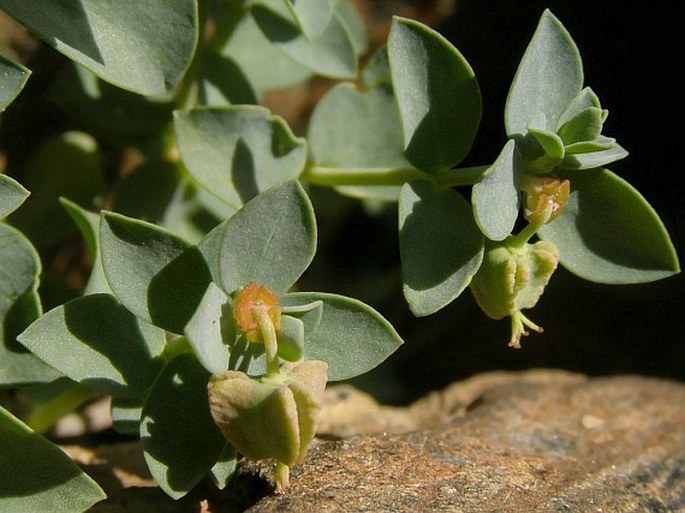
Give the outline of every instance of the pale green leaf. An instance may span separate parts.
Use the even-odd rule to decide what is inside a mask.
[[[195,0],[167,0],[134,2],[124,8],[119,0],[100,0],[96,2],[70,2],[46,0],[0,0],[0,8],[25,25],[56,49],[74,61],[91,70],[106,81],[123,88],[145,95],[157,95],[170,92],[180,80],[189,64],[195,50],[198,34],[198,19],[197,4]]]
[[[147,396],[145,394],[137,397],[113,397],[111,401],[111,410],[112,426],[114,430],[121,434],[138,436],[140,431],[140,421],[142,413],[142,409]]]
[[[346,79],[355,78],[357,71],[357,58],[355,45],[345,23],[337,13],[333,14],[324,31],[314,38],[308,38],[301,30],[292,14],[282,0],[261,0],[253,4],[251,12],[257,24],[269,41],[291,58],[319,75],[340,79]]]
[[[122,304],[140,318],[174,333],[180,334],[195,311],[211,279],[210,273],[204,258],[198,249],[171,232],[155,225],[114,213],[103,213],[100,228],[100,239],[103,269],[113,293]]]
[[[266,108],[254,106],[237,106],[224,108],[202,109],[175,112],[174,124],[182,158],[190,172],[199,183],[226,202],[238,207],[264,190],[297,177],[302,172],[306,159],[306,141],[295,136],[282,118],[272,115]]]
[[[75,203],[70,201],[65,198],[60,198],[60,202],[74,222],[80,231],[86,243],[92,266],[90,275],[88,281],[84,290],[84,294],[98,293],[103,292],[107,293],[111,291],[103,271],[99,246],[99,233],[100,215],[86,210]]]
[[[505,126],[508,135],[525,134],[531,120],[541,113],[546,116],[550,128],[554,128],[558,120],[571,101],[581,92],[583,81],[583,73],[581,57],[573,40],[561,23],[549,10],[545,10],[541,17],[535,33],[524,54],[510,88],[505,107]]]
[[[471,199],[473,208],[475,221],[485,236],[492,240],[500,241],[507,237],[513,229],[518,216],[519,208],[519,195],[516,185],[516,177],[515,172],[517,155],[514,141],[510,140],[506,145],[483,179],[473,186]]]
[[[456,191],[437,186],[425,180],[407,183],[402,190],[399,206],[399,236],[404,295],[412,312],[418,316],[425,316],[437,312],[458,297],[468,285],[482,262],[484,247],[483,237],[474,219],[471,205]]]
[[[0,219],[4,218],[18,208],[26,199],[30,193],[20,183],[8,176],[0,173]]]
[[[552,242],[559,248],[561,264],[576,275],[591,281],[613,284],[636,283],[654,281],[678,273],[680,269],[676,253],[668,233],[658,215],[645,199],[630,184],[606,169],[598,169],[590,172],[576,173],[571,176],[572,194],[561,215],[551,223],[542,227],[538,233],[541,237]]]
[[[601,167],[624,158],[628,155],[628,151],[615,142],[611,147],[595,151],[580,153],[573,152],[573,148],[568,151],[560,165],[561,168],[568,170],[573,170],[592,169]]]
[[[152,475],[165,493],[175,499],[185,495],[212,469],[222,455],[227,444],[211,417],[208,404],[207,385],[210,374],[202,366],[192,353],[182,353],[168,363],[149,392],[143,411],[140,427],[140,433],[146,461]]]
[[[297,62],[271,43],[258,27],[252,15],[242,16],[230,39],[221,51],[222,55],[233,60],[244,73],[259,97],[269,90],[285,88],[304,81],[312,76],[313,72],[308,68]]]
[[[62,240],[65,236],[76,232],[75,226],[58,201],[60,197],[64,197],[86,208],[93,204],[96,196],[102,193],[103,183],[103,166],[97,143],[93,137],[83,132],[70,131],[49,138],[31,154],[24,167],[23,185],[32,192],[21,208],[13,213],[9,218],[11,223],[22,231],[38,247],[54,244]]]
[[[369,371],[381,363],[400,347],[403,341],[389,322],[371,307],[357,300],[333,294],[313,292],[296,292],[283,296],[280,303],[285,307],[308,304],[320,300],[323,304],[321,320],[315,331],[305,331],[304,356],[305,360],[323,360],[329,364],[328,377],[330,382],[352,378]]]
[[[227,293],[231,294],[251,281],[267,285],[279,295],[287,291],[297,280],[310,264],[316,251],[316,223],[311,202],[300,184],[294,181],[271,189],[254,198],[225,223],[219,266],[222,286]]]
[[[417,21],[394,17],[388,38],[388,53],[393,84],[401,116],[406,156],[416,167],[425,171],[434,172],[453,167],[464,159],[472,146],[481,117],[481,98],[480,89],[472,68],[458,50],[440,34]]]
[[[331,89],[318,103],[310,120],[307,137],[309,144],[311,159],[316,166],[344,170],[349,169],[357,173],[361,172],[365,169],[414,169],[404,156],[401,126],[399,111],[390,87],[382,85],[361,93],[351,83],[342,83]],[[398,200],[400,186],[342,186],[337,188],[342,193],[356,196]]]
[[[0,386],[8,386],[51,381],[61,376],[59,372],[46,364],[16,341],[16,337],[41,314],[41,305],[37,290],[41,268],[39,255],[23,234],[10,226],[0,222],[0,299]]]
[[[19,341],[39,357],[75,381],[114,396],[136,396],[145,391],[152,383],[162,368],[161,356],[165,343],[165,336],[162,330],[141,322],[109,294],[90,294],[70,301],[49,311],[34,322],[19,336]]]
[[[291,10],[301,30],[307,38],[313,39],[319,36],[327,27],[331,20],[336,4],[338,0],[285,0],[286,4]]]
[[[105,494],[95,481],[86,474],[58,447],[34,432],[0,406],[0,463],[0,510],[5,513],[79,513],[87,510],[96,503],[106,498]]]
[[[185,334],[199,361],[209,372],[216,374],[226,371],[228,367],[229,353],[229,344],[235,340],[236,334],[228,296],[217,286],[211,281],[196,311],[189,321],[185,328]]]
[[[22,90],[26,83],[31,73],[31,71],[22,65],[0,55],[0,112],[4,111]]]

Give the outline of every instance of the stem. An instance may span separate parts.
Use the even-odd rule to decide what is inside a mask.
[[[266,362],[266,377],[274,377],[280,373],[277,351],[277,335],[273,323],[266,310],[262,308],[257,307],[252,309],[252,315],[256,318],[262,337],[265,348]]]
[[[413,168],[333,168],[327,167],[313,166],[306,169],[302,177],[307,181],[315,185],[328,186],[384,186],[401,185],[408,181],[416,179],[425,178],[429,179],[429,175]]]
[[[277,462],[276,467],[276,493],[280,494],[285,492],[289,488],[290,484],[290,467],[282,462]]]
[[[77,384],[45,403],[36,406],[26,421],[26,424],[37,433],[43,433],[56,424],[58,420],[86,402],[101,394],[84,385]]]
[[[304,171],[302,178],[312,184],[331,187],[336,186],[400,186],[409,181],[420,179],[428,180],[440,185],[450,187],[466,185],[470,185],[481,180],[489,166],[481,166],[452,169],[433,174],[427,173],[414,168],[343,168],[319,166],[311,166]]]

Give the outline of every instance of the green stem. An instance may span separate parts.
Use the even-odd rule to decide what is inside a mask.
[[[274,377],[280,373],[277,351],[278,350],[277,341],[277,337],[274,325],[266,310],[262,308],[256,307],[251,310],[257,321],[265,348],[266,364],[266,377]]]
[[[304,171],[302,178],[312,184],[331,187],[340,186],[400,186],[407,182],[418,179],[423,179],[431,181],[439,185],[450,187],[474,184],[482,179],[485,172],[489,166],[481,166],[452,169],[433,174],[427,173],[414,168],[343,168],[319,166],[311,166]]]
[[[283,493],[289,488],[290,484],[290,467],[282,462],[277,462],[276,467],[276,493]]]
[[[76,384],[75,385],[45,403],[36,406],[25,423],[37,433],[43,433],[56,424],[59,419],[71,412],[89,400],[101,394],[84,385]]]

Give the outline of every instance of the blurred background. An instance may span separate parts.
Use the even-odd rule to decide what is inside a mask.
[[[520,351],[508,348],[509,320],[492,321],[481,312],[468,291],[441,312],[418,320],[411,315],[402,295],[397,234],[397,205],[364,204],[319,187],[310,189],[319,222],[319,253],[300,283],[302,289],[341,293],[365,301],[386,316],[406,341],[399,351],[375,370],[352,382],[388,404],[405,404],[430,391],[483,371],[498,369],[559,368],[595,375],[631,373],[685,380],[685,277],[681,275],[648,285],[608,286],[583,281],[560,268],[529,317],[546,330],[523,339]],[[631,153],[626,159],[609,167],[636,187],[656,209],[671,234],[681,260],[685,246],[685,187],[682,180],[683,145],[676,125],[681,108],[681,82],[676,76],[680,66],[680,19],[671,9],[644,2],[607,1],[477,0],[354,0],[368,23],[372,48],[384,42],[392,13],[415,18],[437,29],[459,49],[472,66],[481,86],[484,110],[481,127],[471,154],[462,165],[491,164],[506,141],[503,124],[504,101],[519,61],[545,8],[550,8],[570,32],[583,56],[586,84],[594,90],[610,114],[603,130]],[[34,71],[24,91],[3,116],[0,128],[0,167],[17,176],[29,190],[32,183],[21,179],[27,159],[52,134],[84,127],[66,109],[51,102],[48,92],[57,73],[66,65],[66,60],[0,15],[0,47],[8,48]],[[18,225],[32,225],[32,239],[39,248],[45,266],[41,294],[46,310],[79,294],[87,275],[89,264],[81,238],[65,216],[59,243],[52,239],[56,232],[41,230],[40,219],[15,219]],[[268,94],[265,103],[276,113],[284,116],[298,134],[304,134],[310,109],[333,82],[316,79],[300,86]],[[135,165],[136,153],[98,139],[105,175],[96,179],[111,187]],[[78,189],[61,192],[78,202],[92,184],[81,181]],[[58,216],[47,208],[39,218]],[[88,141],[78,144],[88,154]],[[54,176],[56,191],[60,186],[59,175]]]

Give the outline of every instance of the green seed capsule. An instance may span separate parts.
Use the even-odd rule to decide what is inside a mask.
[[[539,332],[543,330],[522,315],[521,310],[532,308],[538,301],[558,264],[559,254],[555,245],[547,241],[539,241],[533,244],[509,245],[505,242],[487,250],[484,256],[483,263],[471,282],[470,287],[477,303],[486,314],[494,319],[501,319],[508,316],[512,317],[512,335],[509,345],[513,347],[520,347],[520,337],[527,334],[524,325]]]
[[[208,386],[209,406],[214,421],[224,436],[240,453],[251,459],[274,459],[280,464],[289,467],[303,460],[309,444],[315,435],[319,419],[327,377],[328,366],[325,362],[312,360],[282,366],[278,376],[253,378],[242,372],[230,371],[211,377]],[[277,483],[285,488],[288,483]]]

